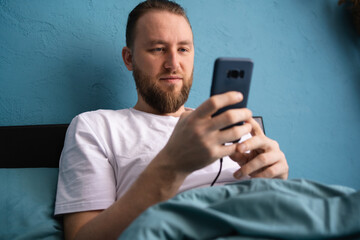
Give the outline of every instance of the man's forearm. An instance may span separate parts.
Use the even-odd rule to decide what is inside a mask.
[[[125,194],[112,205],[82,227],[76,236],[76,239],[115,239],[130,225],[133,220],[149,207],[155,204],[168,199],[174,196],[185,179],[187,174],[175,172],[168,168],[162,158],[166,158],[166,156],[160,152],[158,156],[153,160]]]

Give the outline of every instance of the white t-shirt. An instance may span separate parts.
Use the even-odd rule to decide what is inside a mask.
[[[60,160],[59,175],[55,208],[55,215],[59,214],[95,210],[106,209],[124,194],[150,162],[166,144],[179,118],[168,116],[161,116],[147,113],[130,108],[121,110],[101,110],[83,113],[75,117],[68,128],[64,146]],[[179,191],[180,192],[196,187],[209,186],[219,171],[219,160],[212,164],[189,175],[185,180]],[[217,183],[223,184],[234,181],[233,172],[239,169],[239,165],[227,157],[223,161],[223,169]]]

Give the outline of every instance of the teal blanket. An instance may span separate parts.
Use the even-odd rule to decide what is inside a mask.
[[[150,208],[137,218],[118,239],[231,239],[327,239],[331,238],[348,239],[360,239],[360,191],[340,186],[329,186],[304,180],[253,179],[224,186],[195,189],[182,193],[167,201],[156,205]]]

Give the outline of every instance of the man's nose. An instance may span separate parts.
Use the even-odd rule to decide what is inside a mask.
[[[164,64],[164,68],[170,70],[172,72],[177,71],[179,67],[179,61],[177,53],[177,51],[169,51],[166,57],[165,63]]]

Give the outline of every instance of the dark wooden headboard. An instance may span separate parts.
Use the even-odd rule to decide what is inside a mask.
[[[16,126],[0,126],[0,137],[1,141],[0,148],[1,153],[0,168],[36,168],[40,167],[51,168],[57,168],[59,164],[60,155],[63,147],[66,131],[68,127],[68,124],[54,124],[52,125],[38,125]],[[264,129],[263,121],[262,117],[254,117],[263,129]]]
[[[22,168],[43,167],[56,168],[58,167],[59,159],[63,146],[66,132],[69,124],[56,124],[52,125],[38,125],[16,126],[0,126],[1,150],[0,168]]]

